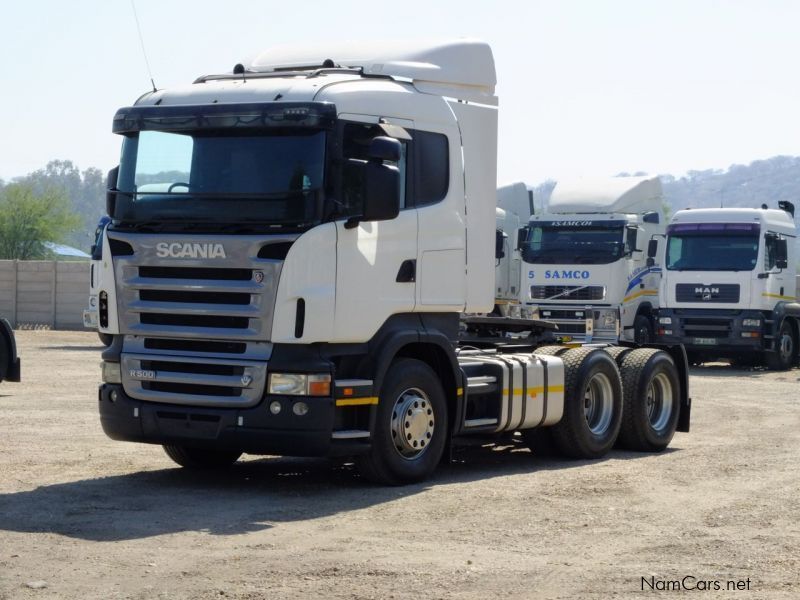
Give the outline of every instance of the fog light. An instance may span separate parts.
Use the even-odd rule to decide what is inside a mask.
[[[274,415],[278,415],[281,411],[282,407],[280,402],[276,400],[276,401],[271,402],[269,408],[270,412]]]
[[[110,398],[111,402],[116,402],[118,399],[118,393],[116,390],[112,390],[112,391],[110,394]]]
[[[757,338],[760,336],[759,332],[741,332],[741,337],[746,338]]]
[[[299,416],[303,416],[307,414],[309,408],[306,403],[301,401],[302,402],[297,402],[293,405],[292,409],[295,415]]]
[[[658,321],[660,324],[671,325],[672,321],[671,317],[659,317]]]
[[[745,327],[760,327],[761,322],[760,319],[743,319],[742,324]]]

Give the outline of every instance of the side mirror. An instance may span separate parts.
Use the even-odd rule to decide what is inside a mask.
[[[371,160],[399,162],[402,155],[402,144],[396,139],[384,136],[380,136],[372,139],[368,150],[367,155]]]
[[[648,244],[647,255],[648,258],[653,259],[655,258],[657,254],[658,244],[658,240],[654,239],[651,239]]]
[[[504,243],[507,236],[502,230],[496,230],[496,236],[495,243],[496,241],[495,254],[495,259],[499,260],[505,257]]]
[[[115,206],[117,191],[117,186],[119,171],[119,165],[108,171],[106,187],[106,212],[108,216],[113,217],[115,210]]]
[[[528,241],[529,230],[526,226],[518,229],[517,240],[517,246],[516,250],[522,250],[524,246]]]
[[[776,267],[780,269],[786,269],[788,266],[788,255],[787,240],[785,238],[777,240],[776,253]]]
[[[626,236],[624,252],[628,256],[632,255],[633,252],[640,251],[637,245],[638,239],[638,235],[639,231],[636,226],[628,226],[626,230]]]
[[[643,223],[658,224],[660,221],[660,217],[658,212],[654,211],[650,211],[643,215]]]
[[[391,220],[398,216],[400,208],[400,175],[399,170],[396,166],[388,165],[376,160],[370,160],[364,166],[364,177],[365,195],[363,213],[359,220],[364,221],[374,221]]]

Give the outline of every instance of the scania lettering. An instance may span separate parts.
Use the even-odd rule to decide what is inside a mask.
[[[597,459],[618,443],[642,452],[663,450],[676,432],[689,430],[689,404],[685,358],[681,347],[565,347],[552,344],[553,325],[541,321],[463,315],[491,312],[494,302],[497,111],[494,60],[487,44],[461,39],[439,44],[276,48],[225,74],[200,77],[191,86],[148,93],[115,116],[112,130],[122,137],[121,164],[109,174],[108,214],[114,219],[104,232],[98,323],[115,341],[103,354],[99,407],[103,429],[114,439],[163,445],[170,458],[188,468],[222,467],[234,463],[241,454],[351,455],[366,479],[398,485],[427,478],[454,445],[467,436],[517,433],[534,448],[549,440],[566,456]]]
[[[797,254],[794,205],[781,201],[779,209],[693,209],[676,212],[668,228],[665,268],[660,290],[660,307],[658,313],[658,339],[668,343],[683,343],[694,363],[724,358],[743,365],[766,364],[770,369],[783,370],[797,363],[800,326],[800,309],[795,290]]]
[[[523,316],[548,319],[557,323],[562,338],[583,341],[634,341],[641,344],[652,340],[654,327],[654,311],[657,306],[660,262],[646,265],[645,247],[649,241],[664,233],[661,184],[658,178],[631,178],[561,182],[555,186],[546,212],[531,217],[522,237],[520,248],[524,264],[520,299]]]
[[[180,243],[157,243],[157,256],[160,258],[204,258],[226,258],[224,247],[220,244]]]

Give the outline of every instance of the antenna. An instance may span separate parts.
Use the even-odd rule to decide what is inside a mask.
[[[135,2],[134,0],[131,0],[131,4],[134,16],[140,43],[146,66],[152,87],[154,92],[156,92],[157,88],[154,82],[151,69],[144,45],[142,34]]]

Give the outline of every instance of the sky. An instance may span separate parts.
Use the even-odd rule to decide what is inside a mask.
[[[276,44],[352,40],[478,37],[490,43],[494,51],[500,100],[498,182],[524,181],[529,184],[578,175],[614,175],[621,172],[680,175],[689,170],[722,169],[777,155],[800,155],[800,34],[800,2],[793,0],[558,0],[542,1],[404,0],[398,3],[351,0],[290,2],[267,0],[135,0],[145,46],[156,84],[160,89],[191,82],[201,74],[226,72],[247,56]],[[130,0],[5,0],[0,8],[0,179],[9,180],[37,169],[53,159],[70,159],[80,168],[96,167],[107,170],[118,162],[120,139],[109,131],[116,108],[132,104],[150,85]]]

